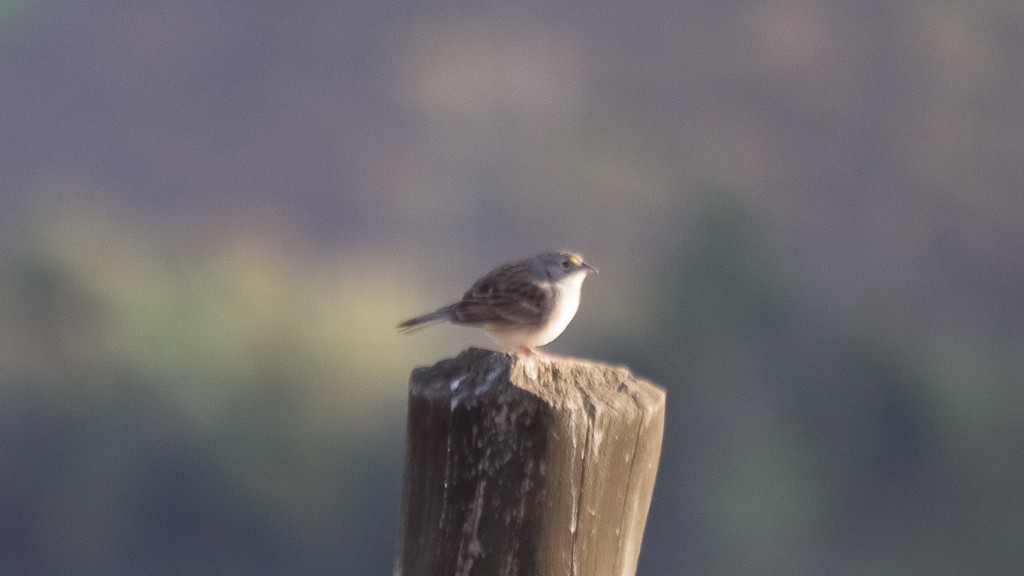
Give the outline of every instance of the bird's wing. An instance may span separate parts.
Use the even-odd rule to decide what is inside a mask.
[[[514,268],[517,264],[512,264],[498,269],[480,280],[470,288],[459,302],[453,305],[452,313],[455,322],[466,324],[483,324],[498,327],[504,325],[513,326],[542,324],[550,311],[555,292],[549,282],[535,282],[516,279],[523,277]]]

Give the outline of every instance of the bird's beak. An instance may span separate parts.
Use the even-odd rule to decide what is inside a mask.
[[[590,265],[584,262],[580,264],[583,268],[588,270],[588,271],[596,274],[599,273],[597,269]]]

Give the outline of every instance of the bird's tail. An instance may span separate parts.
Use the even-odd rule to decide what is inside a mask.
[[[403,322],[397,326],[398,330],[405,334],[411,334],[435,324],[447,321],[451,319],[451,307],[445,307],[435,311]]]

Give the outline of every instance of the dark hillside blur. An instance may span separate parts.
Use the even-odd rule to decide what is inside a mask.
[[[553,247],[579,250],[602,271],[586,285],[580,314],[549,351],[625,364],[669,389],[665,449],[638,574],[1016,574],[1024,570],[1024,106],[1024,6],[1010,2],[732,2],[592,3],[585,8],[546,3],[193,2],[81,2],[26,0],[0,6],[0,574],[380,574],[390,572],[402,468],[406,377],[411,369],[487,341],[470,331],[445,326],[402,338],[393,325],[453,299],[484,271],[501,262]]]

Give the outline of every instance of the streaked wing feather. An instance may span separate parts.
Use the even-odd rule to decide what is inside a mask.
[[[549,284],[517,280],[523,276],[517,268],[522,263],[515,263],[500,268],[478,281],[453,308],[453,316],[457,322],[467,324],[486,324],[494,326],[507,325],[511,326],[541,324],[550,310],[553,290]]]

